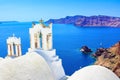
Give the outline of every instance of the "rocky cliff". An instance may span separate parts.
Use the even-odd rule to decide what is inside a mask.
[[[96,60],[97,59],[95,63],[96,65],[100,65],[105,67],[111,70],[120,78],[120,42],[118,42],[118,43],[111,47],[107,49],[101,48],[97,50],[94,56],[96,56]]]
[[[106,16],[101,15],[97,16],[91,16],[87,17],[89,16],[83,16],[77,15],[75,16],[68,16],[64,18],[56,19],[51,19],[47,21],[48,23],[51,22],[57,24],[73,24],[77,26],[103,26],[116,27],[120,27],[120,17],[116,17]]]

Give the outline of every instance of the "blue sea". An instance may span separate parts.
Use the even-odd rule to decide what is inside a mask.
[[[108,48],[116,43],[120,40],[120,28],[116,28],[100,27],[77,27],[73,25],[69,24],[53,24],[53,46],[55,50],[56,48],[57,54],[62,60],[64,69],[66,74],[69,75],[73,74],[75,71],[81,68],[86,66],[94,64],[95,59],[90,55],[94,53],[96,49],[102,46],[103,47]],[[6,39],[13,34],[15,34],[16,37],[20,37],[21,38],[22,46],[22,53],[25,54],[30,46],[29,29],[31,27],[32,23],[28,22],[21,22],[19,23],[8,23],[0,24],[0,57],[5,57],[7,54],[7,48]],[[86,55],[81,53],[80,50],[81,46],[83,46],[86,45],[93,50],[93,53]],[[101,44],[103,45],[100,45]]]

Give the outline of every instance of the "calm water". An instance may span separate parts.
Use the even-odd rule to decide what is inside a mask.
[[[111,46],[120,40],[120,28],[109,28],[105,27],[99,28],[100,27],[94,28],[87,28],[89,27],[84,28],[80,27],[76,27],[72,25],[54,24],[53,27],[53,43],[54,47],[57,51],[57,55],[62,59],[64,68],[67,75],[70,75],[75,71],[81,68],[82,67],[93,64],[95,60],[89,55],[85,55],[80,52],[79,50],[81,46],[86,45],[88,46],[94,51],[98,48],[100,47],[100,43],[104,44],[102,46],[107,48]],[[30,45],[29,38],[29,28],[31,27],[31,23],[12,23],[10,24],[0,24],[0,55],[1,57],[5,57],[7,54],[6,39],[14,33],[17,37],[21,37],[22,43],[22,50],[23,54],[25,54]]]

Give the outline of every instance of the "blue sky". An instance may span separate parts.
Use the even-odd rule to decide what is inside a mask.
[[[88,16],[97,15],[102,15],[115,16],[120,17],[120,0],[0,0],[0,21],[9,21],[13,20],[22,21],[36,21],[41,19],[42,17],[45,20],[47,20],[51,18],[59,18],[67,16],[82,15]]]

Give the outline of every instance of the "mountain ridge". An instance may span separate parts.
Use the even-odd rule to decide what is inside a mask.
[[[111,16],[101,15],[95,16],[97,15],[91,16],[84,16],[80,15],[77,15],[73,16],[66,16],[65,18],[55,19],[50,19],[47,21],[45,22],[50,23],[51,22],[55,24],[74,24],[76,26],[88,27],[89,26],[101,26],[116,27],[120,27],[120,17],[115,17]]]

